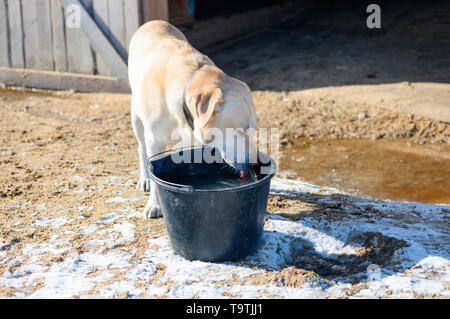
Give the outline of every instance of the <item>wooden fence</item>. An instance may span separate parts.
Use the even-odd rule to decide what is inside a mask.
[[[0,81],[10,84],[18,84],[35,87],[47,87],[57,89],[65,89],[72,88],[83,91],[101,90],[129,92],[127,81],[127,65],[128,45],[131,37],[141,24],[152,19],[161,19],[168,20],[168,0],[0,0]]]

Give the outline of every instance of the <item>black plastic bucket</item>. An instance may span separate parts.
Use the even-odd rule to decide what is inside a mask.
[[[256,181],[240,186],[230,188],[206,190],[196,189],[190,185],[176,184],[168,181],[170,176],[186,176],[218,174],[225,174],[224,163],[206,163],[201,154],[206,149],[202,147],[184,148],[160,153],[149,158],[151,178],[155,183],[171,245],[175,253],[189,260],[220,261],[236,260],[255,252],[261,243],[268,196],[270,185],[270,181],[276,170],[276,163],[265,153],[258,152],[259,163],[255,169],[258,177]],[[190,163],[174,161],[173,154],[178,158],[191,158]]]

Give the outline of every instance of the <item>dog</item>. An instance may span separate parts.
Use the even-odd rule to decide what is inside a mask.
[[[184,133],[178,138],[187,141],[193,140],[199,144],[207,144],[217,148],[225,161],[243,176],[250,170],[252,164],[249,158],[255,158],[257,153],[255,140],[250,131],[257,128],[256,113],[250,90],[247,84],[227,75],[206,56],[191,46],[182,32],[168,22],[155,20],[142,25],[132,37],[129,47],[128,72],[132,93],[131,112],[132,127],[138,142],[138,150],[140,165],[140,177],[136,187],[140,190],[150,191],[150,196],[143,212],[148,219],[162,216],[154,182],[150,180],[146,164],[148,157],[163,151],[170,145],[179,141],[173,137],[173,131],[177,129]],[[211,130],[219,130],[225,137],[227,128],[235,129],[235,136],[226,140],[212,139]],[[245,152],[235,152],[231,144],[244,140],[247,140]]]

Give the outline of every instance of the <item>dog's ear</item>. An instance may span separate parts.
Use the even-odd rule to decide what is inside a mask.
[[[194,119],[194,123],[197,123],[199,128],[203,128],[207,124],[211,118],[215,110],[217,111],[217,107],[224,104],[225,100],[223,97],[221,88],[215,87],[205,87],[192,94],[190,98],[187,102],[188,108]]]

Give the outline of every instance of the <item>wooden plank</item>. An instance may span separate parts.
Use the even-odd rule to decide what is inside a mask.
[[[0,0],[0,66],[8,66],[10,65],[9,60],[9,50],[8,29],[8,19],[7,4],[6,0]]]
[[[66,53],[65,30],[64,15],[63,10],[61,4],[59,0],[51,0],[50,4],[51,8],[52,31],[53,39],[53,49],[54,69],[57,71],[67,71],[67,58]]]
[[[124,8],[125,30],[125,41],[126,45],[125,47],[128,53],[128,48],[131,38],[138,28],[140,24],[140,20],[139,13],[140,15],[139,6],[139,0],[125,0],[124,3]]]
[[[88,74],[94,74],[95,66],[94,56],[94,52],[90,44],[89,40],[84,33],[80,33],[81,38],[80,43],[81,41],[81,48],[82,52],[86,52],[86,54],[83,54],[81,59],[83,67],[85,68]],[[93,9],[93,0],[81,0],[82,3],[88,12],[91,13]]]
[[[89,39],[91,45],[96,52],[100,54],[109,67],[113,75],[121,79],[127,79],[127,64],[112,44],[85,9],[81,6],[80,10],[81,16],[81,28]],[[79,0],[61,0],[65,8],[66,8],[72,4],[80,4]]]
[[[168,0],[151,0],[150,3],[150,20],[160,20],[169,21],[169,9]]]
[[[25,64],[26,68],[36,69],[39,65],[38,59],[39,49],[40,51],[39,44],[37,16],[37,1],[28,1],[22,6],[23,26],[24,38]]]
[[[37,69],[52,70],[54,69],[53,58],[52,31],[51,25],[50,10],[50,2],[47,0],[34,0],[36,1],[38,37],[39,45],[39,50],[37,53]],[[28,5],[28,0],[24,5]]]
[[[71,26],[66,23],[65,28],[66,39],[67,61],[67,68],[69,72],[73,72],[88,73],[89,69],[88,70],[84,69],[80,64],[80,56],[82,53],[80,49],[81,45],[81,35],[82,31],[81,28],[76,28]],[[64,10],[64,16],[66,20],[69,14],[73,12]]]
[[[94,63],[92,51],[85,33],[82,29],[81,24],[79,28],[77,27],[72,27],[66,24],[66,41],[67,53],[68,71],[72,72],[90,74],[94,74]],[[82,12],[86,12],[85,8],[80,1],[75,1],[71,4],[78,6],[80,14]],[[80,17],[80,23],[84,22],[82,14]],[[67,5],[64,16],[67,18]]]
[[[144,24],[149,21],[150,21],[150,1],[152,0],[142,0],[142,5],[141,3],[142,10],[142,14],[141,21],[142,19],[142,24]]]
[[[66,73],[50,71],[23,69],[0,67],[0,81],[8,85],[19,85],[27,87],[47,89],[67,90],[71,89],[82,92],[104,92],[127,93],[131,92],[128,81],[118,79],[114,77],[107,77],[103,76],[74,73]]]
[[[24,45],[25,51],[25,67],[35,69],[53,70],[53,55],[50,19],[50,11],[49,2],[45,0],[37,0],[35,1],[26,1],[22,7],[23,19]]]
[[[108,0],[95,0],[93,3],[93,17],[96,23],[106,36],[109,37],[109,33],[108,20],[109,22],[108,13]],[[111,72],[106,64],[98,53],[95,53],[97,73],[103,75],[110,76]]]
[[[21,3],[23,1],[14,0],[8,0],[9,31],[10,35],[10,47],[11,67],[24,68],[25,64],[24,59],[23,32],[22,24]]]
[[[113,44],[121,56],[127,61],[126,39],[125,36],[124,11],[123,0],[109,0],[109,23],[108,23],[110,31],[110,40]]]

